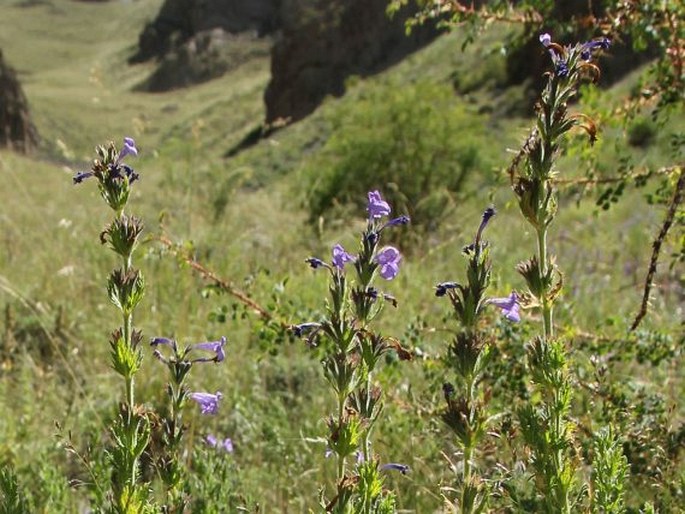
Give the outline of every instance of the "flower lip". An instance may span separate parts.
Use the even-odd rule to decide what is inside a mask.
[[[378,190],[368,192],[367,196],[368,200],[367,210],[370,219],[378,219],[382,217],[390,214],[391,209],[388,203],[382,199],[381,195]]]
[[[540,43],[544,46],[548,48],[552,41],[551,36],[551,35],[547,33],[542,33],[544,34],[540,34],[539,39]]]

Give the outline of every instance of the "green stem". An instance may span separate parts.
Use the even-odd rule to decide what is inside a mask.
[[[538,254],[540,270],[540,277],[542,283],[548,272],[547,243],[546,239],[547,233],[547,227],[544,226],[537,229],[538,243]],[[547,297],[547,291],[543,291],[542,296],[540,299],[542,306],[544,336],[546,341],[549,341],[553,336],[553,318],[552,305]]]

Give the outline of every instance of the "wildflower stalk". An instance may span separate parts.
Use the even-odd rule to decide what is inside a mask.
[[[582,127],[588,134],[592,143],[596,137],[596,127],[590,118],[582,114],[568,115],[568,101],[576,95],[579,85],[586,76],[598,77],[599,69],[591,61],[596,50],[608,48],[609,42],[605,37],[569,47],[563,47],[553,42],[548,34],[542,34],[539,39],[549,53],[555,69],[547,74],[547,82],[537,106],[537,124],[509,171],[523,217],[533,226],[537,236],[537,255],[519,264],[517,269],[527,283],[528,291],[521,297],[525,307],[540,309],[542,316],[542,335],[534,339],[528,346],[528,363],[533,381],[541,397],[540,405],[527,405],[518,412],[524,439],[533,452],[532,460],[539,496],[539,508],[541,512],[566,514],[572,512],[579,503],[583,490],[578,488],[576,479],[577,465],[572,453],[573,441],[573,424],[569,418],[572,395],[572,387],[567,368],[565,344],[553,336],[553,304],[561,291],[563,283],[562,275],[548,251],[548,230],[556,215],[557,207],[557,192],[554,186],[555,166],[562,137],[575,126]],[[524,173],[518,173],[518,163],[524,158]]]
[[[461,474],[457,471],[460,467],[452,464],[456,472],[458,497],[453,506],[459,513],[470,514],[484,511],[488,504],[489,488],[483,477],[478,474],[476,462],[476,451],[488,432],[492,417],[488,415],[486,394],[477,387],[481,382],[491,355],[492,343],[479,324],[486,305],[491,304],[501,307],[507,318],[513,321],[519,321],[517,297],[514,292],[507,298],[485,298],[490,283],[491,267],[488,244],[482,240],[483,231],[495,213],[494,209],[488,207],[485,211],[473,243],[464,248],[463,254],[468,260],[465,284],[444,281],[436,286],[436,297],[449,297],[459,328],[450,346],[445,361],[453,370],[457,383],[457,388],[450,382],[443,383],[443,392],[446,403],[442,418],[455,437],[462,456]]]
[[[122,326],[113,332],[110,340],[112,369],[124,379],[124,400],[121,406],[118,419],[112,427],[114,446],[108,453],[113,466],[111,500],[111,511],[118,513],[135,513],[148,511],[153,508],[148,497],[148,489],[140,483],[139,460],[150,439],[150,423],[146,415],[141,413],[135,404],[135,375],[142,364],[142,353],[140,348],[141,334],[133,328],[133,314],[144,295],[145,284],[142,273],[132,266],[132,257],[143,229],[142,221],[125,213],[132,184],[139,178],[138,174],[122,160],[127,156],[139,154],[132,138],[125,138],[122,150],[117,150],[113,143],[95,148],[99,159],[94,160],[90,171],[77,173],[73,180],[76,185],[92,177],[96,178],[101,196],[116,215],[100,236],[101,244],[107,244],[122,260],[122,267],[112,272],[108,278],[107,289],[110,300],[122,313]]]
[[[311,268],[327,268],[330,278],[329,295],[326,318],[319,322],[305,323],[293,327],[297,336],[304,336],[311,347],[321,346],[323,354],[322,363],[325,377],[336,398],[336,410],[326,420],[329,430],[326,440],[328,446],[327,455],[333,455],[336,460],[336,495],[327,501],[321,491],[321,505],[327,512],[377,514],[394,512],[395,498],[393,494],[383,489],[382,469],[391,469],[406,472],[409,468],[401,464],[391,463],[379,467],[379,460],[373,451],[371,435],[383,408],[380,388],[374,385],[373,375],[381,356],[390,351],[396,351],[401,358],[409,358],[409,354],[394,340],[374,332],[371,327],[373,321],[381,312],[386,302],[397,304],[393,297],[378,290],[373,284],[378,276],[390,281],[398,274],[401,257],[397,249],[390,246],[380,247],[381,234],[387,228],[408,223],[408,217],[404,216],[387,221],[382,219],[390,213],[390,207],[376,190],[368,194],[368,224],[361,237],[359,255],[348,254],[340,244],[333,247],[331,264],[314,257],[306,259]],[[348,278],[346,264],[354,262],[356,280]],[[347,466],[352,457],[355,461],[355,466]]]

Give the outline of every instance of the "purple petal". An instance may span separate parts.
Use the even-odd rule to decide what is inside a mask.
[[[500,308],[504,316],[511,321],[516,322],[520,321],[518,298],[517,293],[513,292],[508,297],[500,298],[492,298],[488,300],[488,302]]]
[[[199,392],[189,394],[190,398],[197,402],[200,407],[202,414],[207,414],[212,415],[218,413],[218,408],[219,402],[223,396],[219,391],[215,394]]]
[[[345,263],[349,262],[353,262],[356,260],[355,257],[346,252],[341,244],[336,244],[332,250],[332,262],[334,266],[340,270],[344,268]]]
[[[215,362],[223,362],[225,358],[224,347],[226,343],[226,337],[222,336],[220,340],[208,342],[198,343],[193,346],[194,349],[211,351],[215,353]]]
[[[382,465],[380,469],[383,470],[393,470],[398,471],[402,474],[405,475],[410,471],[410,467],[408,465],[397,463],[389,463]]]

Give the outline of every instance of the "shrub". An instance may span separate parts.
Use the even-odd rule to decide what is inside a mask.
[[[483,118],[470,112],[455,99],[452,89],[447,85],[419,83],[412,86],[399,88],[388,85],[375,85],[362,93],[354,104],[344,102],[332,113],[333,135],[305,167],[305,177],[309,183],[307,205],[312,223],[326,215],[341,215],[342,211],[362,207],[359,202],[369,190],[382,190],[397,212],[408,212],[416,229],[433,230],[440,224],[455,203],[455,198],[473,172],[487,167],[480,149],[485,139]]]

